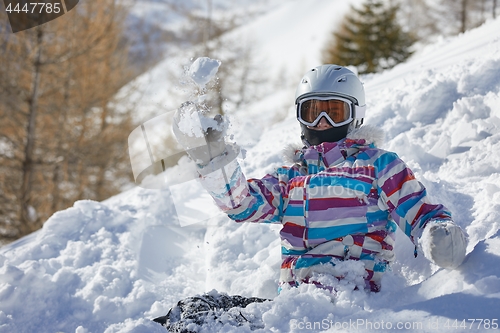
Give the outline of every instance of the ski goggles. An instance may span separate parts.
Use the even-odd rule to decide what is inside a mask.
[[[317,97],[306,98],[299,101],[297,105],[297,118],[302,124],[313,127],[317,125],[322,117],[324,117],[335,127],[339,127],[350,123],[354,117],[354,110],[356,107],[350,100],[338,97]]]

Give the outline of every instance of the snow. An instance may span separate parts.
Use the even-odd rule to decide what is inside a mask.
[[[351,278],[342,284],[333,302],[328,292],[308,286],[284,290],[279,296],[276,291],[280,262],[279,226],[234,223],[215,210],[209,198],[201,199],[202,194],[195,180],[180,182],[178,188],[149,189],[137,187],[102,202],[78,201],[70,208],[53,215],[40,230],[0,249],[0,332],[135,332],[166,332],[152,318],[164,315],[180,299],[213,290],[226,293],[270,298],[274,301],[248,305],[241,313],[259,319],[264,327],[256,332],[391,332],[402,330],[413,332],[490,332],[500,318],[500,115],[500,19],[456,37],[444,39],[418,52],[406,63],[380,74],[363,76],[367,94],[367,123],[378,127],[387,134],[383,148],[395,151],[408,163],[434,200],[443,203],[452,211],[455,220],[470,236],[466,262],[456,270],[442,270],[430,263],[421,255],[413,259],[413,246],[402,233],[398,234],[395,265],[383,278],[381,293],[369,294],[355,289],[357,265],[342,267]],[[233,138],[247,151],[241,167],[248,176],[261,177],[283,162],[281,147],[299,140],[299,127],[293,112],[294,85],[284,84],[279,88],[268,88],[269,94],[233,114]],[[290,46],[287,26],[293,28],[295,41],[313,35],[315,27],[297,20],[299,12],[317,11],[318,18],[325,17],[323,5],[331,11],[333,1],[312,0],[306,9],[303,1],[291,1],[267,14],[274,26],[258,23],[251,26],[266,52],[279,54],[284,46],[290,71],[302,71],[301,62],[319,64],[320,43]],[[167,63],[161,63],[151,74],[158,80],[153,86],[156,95],[174,86],[161,74]],[[213,323],[203,328],[203,332],[251,332],[247,326],[235,328],[223,323]],[[179,166],[168,171],[170,178],[185,167],[186,159],[181,159]],[[266,65],[278,69],[282,63],[271,56]],[[191,217],[190,223],[182,223],[181,208]],[[325,37],[317,34],[315,43]]]
[[[178,121],[179,130],[190,137],[202,139],[202,144],[196,144],[196,146],[200,146],[206,144],[204,137],[203,127],[201,123],[199,114],[201,111],[193,103],[184,107],[179,108],[182,112],[179,113],[179,123]]]
[[[190,67],[187,74],[196,84],[200,89],[204,89],[207,83],[213,80],[221,64],[220,60],[212,59],[205,57],[200,57],[195,60]]]
[[[203,139],[201,144],[195,144],[196,147],[206,145],[204,132],[209,128],[219,128],[218,124],[215,119],[201,116],[204,112],[203,107],[203,103],[206,98],[206,85],[215,79],[218,69],[222,61],[205,57],[198,57],[191,65],[187,71],[186,75],[195,86],[191,93],[190,100],[186,102],[180,107],[176,113],[178,120],[176,123],[181,133],[193,138]],[[185,146],[193,147],[191,142]]]

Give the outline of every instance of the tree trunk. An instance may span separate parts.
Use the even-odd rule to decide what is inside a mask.
[[[105,178],[106,168],[108,156],[102,156],[102,158],[97,162],[98,166],[97,178],[95,191],[96,195],[96,199],[100,201],[105,199],[106,195],[104,194],[105,182]],[[103,101],[101,108],[102,109],[101,118],[101,126],[100,130],[101,136],[105,135],[105,131],[107,126],[107,120],[106,120],[108,113],[107,101]]]
[[[467,26],[467,0],[462,0],[461,5],[461,14],[460,12],[461,20],[461,25],[460,32],[463,33],[466,31]]]
[[[41,64],[42,47],[43,37],[43,30],[40,28],[37,29],[37,40],[36,45],[37,49],[35,58],[33,63],[32,84],[31,95],[28,101],[29,106],[28,115],[28,122],[26,132],[26,142],[24,154],[24,160],[22,166],[22,179],[20,203],[21,207],[21,233],[24,235],[29,233],[36,228],[33,224],[35,221],[31,215],[30,209],[32,200],[31,194],[32,190],[32,185],[34,170],[34,150],[36,135],[36,120],[38,108],[38,104]]]
[[[72,63],[69,61],[63,90],[64,88],[63,98],[64,100],[63,105],[58,116],[58,126],[59,130],[55,137],[57,141],[56,148],[56,161],[54,162],[54,166],[52,182],[53,186],[52,195],[51,211],[54,212],[62,208],[61,201],[62,198],[60,189],[61,179],[61,175],[64,171],[61,166],[67,156],[67,155],[63,148],[64,140],[67,140],[67,134],[65,129],[65,125],[67,120],[68,111],[71,107],[69,99],[70,82],[73,74],[72,69]]]

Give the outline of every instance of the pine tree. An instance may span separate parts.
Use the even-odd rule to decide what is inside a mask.
[[[349,65],[356,66],[360,74],[371,73],[394,67],[395,65],[404,61],[412,55],[410,48],[417,39],[410,34],[404,31],[397,21],[398,5],[385,5],[383,0],[367,0],[359,10],[351,6],[352,12],[345,17],[339,30],[333,33],[332,40],[324,51],[324,63],[332,63],[345,66]]]

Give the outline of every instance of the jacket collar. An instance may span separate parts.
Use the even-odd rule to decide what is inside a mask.
[[[336,165],[359,151],[377,147],[383,143],[384,132],[376,127],[366,125],[350,132],[345,139],[335,142],[325,142],[320,145],[300,148],[289,146],[285,152],[285,159],[289,162],[302,164],[303,166],[307,165],[310,173],[315,173],[320,171],[324,168]]]
[[[365,125],[351,131],[346,138],[347,140],[364,141],[364,144],[373,145],[376,147],[380,147],[383,144],[385,135],[384,131],[376,127],[368,125]]]

